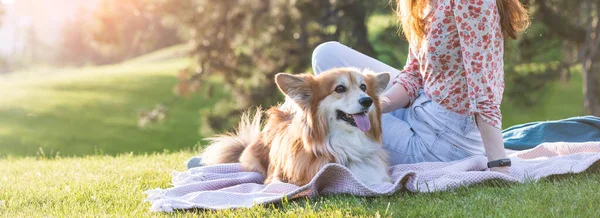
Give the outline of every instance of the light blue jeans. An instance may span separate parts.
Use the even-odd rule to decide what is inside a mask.
[[[401,109],[382,115],[383,144],[389,153],[389,161],[391,165],[422,162],[445,162],[463,159],[473,155],[485,155],[484,149],[480,133],[472,117],[449,111],[430,99],[421,91],[415,101],[406,109]],[[400,71],[337,42],[328,42],[320,45],[314,50],[312,58],[312,66],[315,74],[337,67],[346,67],[367,68],[377,72],[389,72],[392,78],[396,78]],[[387,88],[392,86],[391,80]]]

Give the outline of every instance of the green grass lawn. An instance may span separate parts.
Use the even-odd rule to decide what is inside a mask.
[[[47,155],[54,155],[58,153],[65,156],[103,154],[115,154],[132,151],[139,153],[187,148],[192,147],[202,139],[198,133],[201,123],[199,110],[214,105],[214,99],[207,99],[197,95],[177,101],[170,106],[164,122],[145,128],[139,128],[137,122],[138,112],[152,108],[156,105],[173,97],[172,89],[176,82],[175,73],[189,64],[189,59],[178,59],[166,62],[150,63],[134,65],[128,64],[82,69],[56,73],[50,76],[42,76],[36,73],[17,75],[0,83],[0,156],[12,155],[17,156],[34,156],[42,151]]]
[[[146,196],[143,191],[159,187],[170,187],[171,171],[176,170],[184,170],[184,160],[195,153],[184,151],[168,154],[101,156],[91,156],[79,158],[61,158],[47,159],[25,158],[7,158],[0,161],[0,216],[9,217],[159,217],[208,215],[218,217],[264,217],[279,216],[308,217],[375,216],[392,217],[536,217],[600,217],[600,212],[597,208],[600,201],[600,173],[587,173],[565,176],[536,183],[518,184],[504,184],[492,183],[459,189],[458,191],[426,194],[402,191],[390,196],[364,198],[345,195],[329,196],[290,201],[280,205],[259,206],[251,209],[229,210],[215,212],[197,211],[170,213],[150,213],[150,204],[143,201]]]

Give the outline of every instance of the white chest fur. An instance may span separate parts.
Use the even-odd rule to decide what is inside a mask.
[[[359,131],[347,131],[347,129],[341,128],[331,129],[329,136],[327,146],[329,153],[333,154],[337,163],[344,165],[349,168],[360,181],[367,185],[379,184],[388,182],[392,182],[388,174],[388,169],[385,152],[379,143],[372,141],[365,133]]]

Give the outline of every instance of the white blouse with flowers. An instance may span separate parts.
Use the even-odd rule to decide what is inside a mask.
[[[501,122],[502,118],[500,108],[504,88],[503,55],[503,37],[499,21],[499,15],[495,0],[439,0],[433,6],[426,29],[426,33],[419,50],[411,44],[407,63],[402,71],[393,83],[400,83],[407,90],[412,103],[417,96],[419,88],[423,88],[426,95],[447,109],[460,114],[467,114],[471,116],[478,114],[484,121],[497,128],[501,129]]]

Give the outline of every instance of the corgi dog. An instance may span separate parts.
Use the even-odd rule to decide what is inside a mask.
[[[388,171],[387,154],[382,145],[380,96],[385,89],[390,79],[389,73],[374,73],[368,70],[361,70],[353,68],[338,68],[327,71],[315,76],[311,74],[296,75],[280,73],[275,76],[275,81],[279,89],[287,98],[282,105],[268,109],[266,123],[261,130],[262,111],[258,109],[255,115],[244,114],[236,132],[210,138],[211,143],[201,156],[203,165],[209,165],[239,162],[244,170],[258,172],[265,176],[265,185],[275,180],[301,186],[309,183],[321,168],[330,163],[345,165],[364,185],[371,185],[392,182]]]

